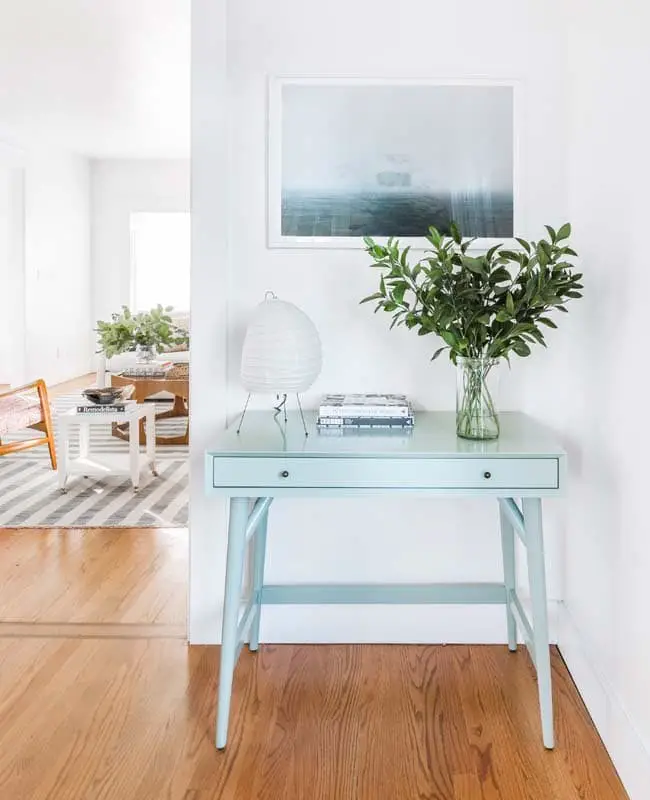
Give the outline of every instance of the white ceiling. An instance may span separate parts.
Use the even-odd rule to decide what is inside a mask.
[[[0,139],[21,143],[39,140],[96,158],[188,157],[190,120],[190,0],[0,0]]]

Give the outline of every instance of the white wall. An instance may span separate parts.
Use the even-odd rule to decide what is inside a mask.
[[[565,425],[570,442],[571,496],[567,521],[565,602],[567,611],[560,634],[562,651],[596,724],[633,800],[646,800],[650,784],[650,639],[646,612],[650,606],[650,541],[647,517],[647,454],[650,450],[650,430],[644,421],[650,380],[645,364],[650,273],[647,255],[650,113],[646,100],[650,77],[650,53],[646,35],[650,27],[650,10],[640,4],[603,0],[597,5],[575,0],[569,22],[570,156],[570,210],[585,271],[585,299],[575,321],[570,355],[572,370],[566,390],[574,400],[566,406]]]
[[[25,169],[25,255],[26,349],[27,355],[26,372],[30,380],[40,376],[51,384],[90,372],[91,366],[90,269],[90,193],[88,161],[84,158],[56,150],[35,147],[26,154]]]
[[[144,159],[140,160],[96,160],[91,163],[92,208],[92,245],[93,287],[92,320],[109,319],[112,312],[118,312],[123,304],[130,304],[131,277],[130,264],[130,213],[135,212],[169,212],[190,211],[190,160],[168,160]]]
[[[24,203],[25,179],[24,153],[16,147],[0,142],[0,298],[2,306],[0,317],[0,383],[19,385],[26,381],[25,320],[26,309],[25,302]]]
[[[267,77],[271,75],[310,75],[519,79],[522,83],[521,176],[525,201],[523,234],[538,234],[543,223],[559,224],[566,219],[565,132],[561,125],[540,122],[564,117],[564,34],[546,5],[503,0],[487,5],[477,0],[446,4],[406,0],[396,15],[393,2],[332,2],[316,21],[310,5],[290,0],[268,4],[258,0],[239,0],[228,4],[228,85],[224,85],[224,3],[194,0],[194,75],[193,210],[195,227],[193,277],[193,440],[190,629],[192,642],[214,642],[219,638],[225,535],[224,504],[204,499],[201,453],[225,418],[241,409],[245,397],[237,377],[245,320],[268,288],[299,305],[316,321],[324,345],[324,369],[306,402],[313,405],[321,393],[332,390],[397,390],[407,392],[421,407],[437,409],[454,407],[454,372],[447,362],[428,363],[433,343],[404,330],[388,332],[388,321],[357,302],[373,289],[376,276],[361,251],[267,250],[265,219]],[[423,580],[497,580],[502,572],[495,506],[491,503],[385,499],[277,502],[270,517],[268,581]],[[265,611],[261,634],[268,641],[335,641],[504,641],[503,609],[485,608],[368,609],[332,607],[325,609],[275,608]],[[558,504],[547,504],[550,597],[560,597]],[[546,386],[562,372],[564,336],[559,332],[548,354],[535,354],[535,367]],[[517,362],[512,376],[505,376],[504,407],[525,407],[529,369]],[[221,345],[228,331],[228,381],[224,398]],[[230,120],[229,143],[224,142],[226,120]]]
[[[11,174],[10,169],[0,163],[0,303],[3,308],[14,307],[17,299],[9,287],[11,278],[10,252],[11,242]],[[1,313],[0,318],[0,384],[11,383],[12,375],[13,359],[11,343],[11,329],[10,318],[7,313]]]
[[[228,141],[226,123],[228,112],[226,70],[226,0],[192,0],[192,210],[191,327],[192,367],[191,374],[190,457],[191,461],[189,626],[192,643],[216,641],[216,628],[219,622],[224,575],[225,505],[222,501],[207,501],[204,494],[203,453],[225,422],[227,393],[227,300],[230,282],[228,229],[229,179]]]

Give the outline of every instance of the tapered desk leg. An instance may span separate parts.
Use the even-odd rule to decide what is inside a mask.
[[[541,718],[543,744],[548,749],[552,749],[554,745],[552,691],[548,622],[541,500],[537,498],[525,498],[523,502],[523,512],[528,554],[528,570],[532,607],[534,645]]]
[[[216,731],[216,747],[222,749],[226,746],[234,669],[238,651],[238,620],[246,547],[246,530],[249,503],[248,498],[231,498],[229,523],[223,621]]]
[[[515,535],[513,526],[500,504],[500,521],[505,587],[508,600],[511,592],[514,592],[516,587],[515,566],[515,543],[514,539]],[[516,620],[510,602],[506,602],[506,608],[508,643],[509,650],[513,652],[517,651],[517,631]]]
[[[257,530],[253,539],[253,558],[251,590],[256,598],[257,606],[254,620],[251,627],[249,647],[250,651],[256,651],[259,646],[259,635],[261,615],[261,608],[262,604],[259,600],[259,593],[263,586],[266,548],[268,516],[268,509],[259,521]]]

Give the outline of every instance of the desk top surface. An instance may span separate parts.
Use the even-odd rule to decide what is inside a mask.
[[[241,432],[237,434],[239,418],[220,435],[208,450],[209,457],[271,457],[276,455],[311,458],[316,457],[403,457],[448,458],[489,456],[494,457],[560,457],[564,455],[552,432],[535,419],[519,412],[505,412],[500,415],[501,435],[496,441],[472,441],[459,438],[455,432],[455,412],[416,412],[414,429],[406,431],[396,429],[344,430],[338,429],[324,430],[316,425],[316,412],[305,411],[305,418],[309,435],[305,435],[299,412],[290,411],[286,423],[281,415],[274,417],[274,411],[248,411],[243,421]]]

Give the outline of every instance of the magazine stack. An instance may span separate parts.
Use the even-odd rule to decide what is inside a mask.
[[[319,409],[318,424],[321,429],[339,429],[382,428],[411,429],[415,423],[411,404],[406,396],[393,394],[338,394],[325,396],[322,400]]]

